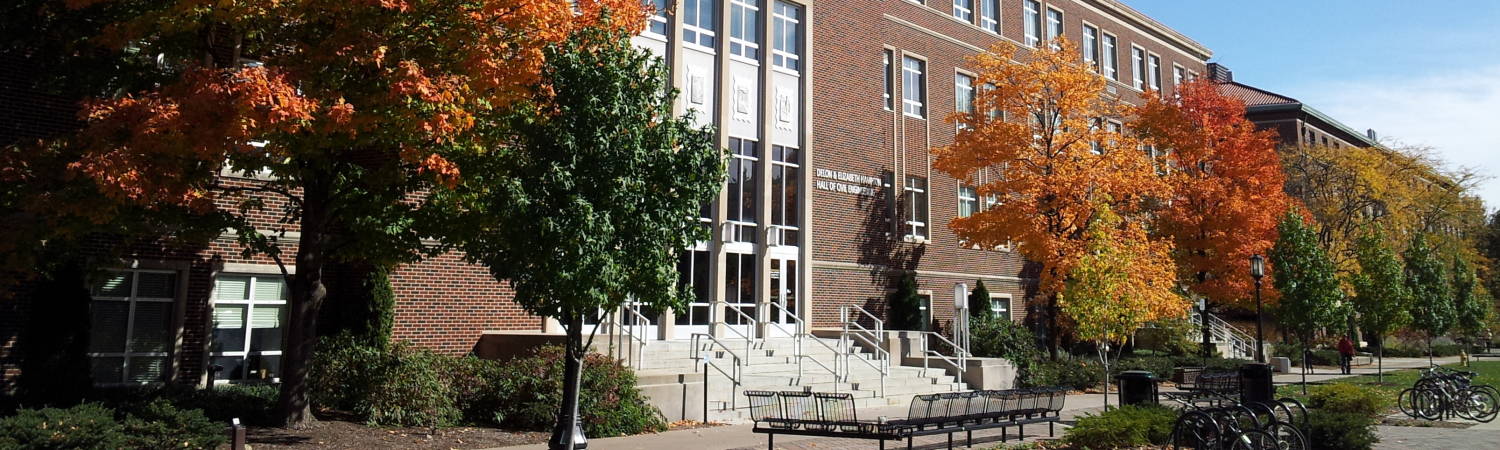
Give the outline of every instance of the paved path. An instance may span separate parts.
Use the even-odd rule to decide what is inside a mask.
[[[735,424],[717,427],[672,431],[656,434],[590,440],[590,449],[617,450],[726,449],[742,450],[766,449],[767,436],[753,433],[751,424]],[[1479,427],[1463,429],[1409,428],[1381,427],[1382,448],[1445,448],[1453,450],[1475,448],[1499,448],[1500,428],[1492,431]],[[789,436],[776,436],[776,449],[803,450],[872,449],[878,447],[875,441]],[[1071,394],[1061,415],[1063,422],[1055,429],[1058,437],[1079,415],[1102,412],[1104,403],[1103,394]],[[903,405],[860,409],[861,419],[892,418],[905,418],[908,408]],[[1385,372],[1429,366],[1426,358],[1387,358],[1384,365]],[[1000,444],[1000,430],[985,430],[974,434],[975,448],[988,448]],[[914,449],[947,449],[946,436],[926,436],[914,439]],[[1309,383],[1318,383],[1344,377],[1334,367],[1321,367],[1307,377]],[[1026,442],[1047,438],[1046,426],[1026,426]],[[1278,384],[1294,384],[1302,380],[1299,372],[1278,374],[1273,379]],[[1354,375],[1376,374],[1374,365],[1354,368]],[[545,445],[507,447],[507,450],[545,450]],[[1396,436],[1443,436],[1441,441],[1433,441]],[[1007,429],[1010,443],[1016,443],[1016,429]],[[963,448],[963,436],[955,434],[955,448]],[[1438,358],[1438,364],[1457,362],[1457,358]],[[1428,446],[1427,442],[1446,442],[1454,445]],[[1402,434],[1407,430],[1421,430],[1416,433]],[[888,448],[905,447],[889,443]],[[1399,445],[1420,445],[1416,447],[1403,447]]]

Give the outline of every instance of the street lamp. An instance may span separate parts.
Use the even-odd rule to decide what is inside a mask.
[[[1255,286],[1255,294],[1257,310],[1257,333],[1256,362],[1265,362],[1264,347],[1263,318],[1261,293],[1262,287],[1262,280],[1265,274],[1264,257],[1258,253],[1250,257],[1250,273],[1254,280]]]

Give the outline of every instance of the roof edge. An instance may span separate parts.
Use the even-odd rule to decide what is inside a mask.
[[[1167,39],[1173,41],[1188,50],[1200,54],[1205,61],[1214,57],[1213,51],[1206,46],[1188,37],[1184,34],[1117,0],[1093,0],[1099,5],[1112,10],[1122,16],[1138,22],[1146,28],[1159,33]]]

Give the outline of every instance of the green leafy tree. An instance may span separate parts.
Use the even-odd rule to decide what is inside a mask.
[[[976,281],[976,286],[971,292],[968,298],[968,307],[971,317],[977,320],[989,319],[995,316],[991,308],[991,304],[992,300],[989,292],[982,280]]]
[[[688,294],[677,287],[676,257],[691,243],[709,236],[694,218],[701,205],[713,199],[724,181],[723,153],[714,142],[712,130],[694,126],[690,117],[677,117],[672,110],[676,92],[669,87],[666,68],[660,59],[630,45],[629,33],[587,28],[571,35],[565,42],[547,48],[541,85],[504,128],[513,133],[507,144],[460,160],[467,174],[455,187],[435,191],[433,199],[449,228],[447,243],[463,250],[470,260],[486,264],[494,277],[514,287],[515,301],[529,313],[557,319],[566,333],[564,391],[551,444],[552,448],[572,448],[584,355],[592,342],[592,331],[584,341],[584,323],[631,301],[654,307],[681,307]]]
[[[1455,328],[1465,334],[1466,338],[1478,334],[1484,330],[1487,325],[1488,316],[1492,308],[1492,304],[1483,287],[1479,283],[1473,268],[1464,255],[1460,253],[1455,255],[1453,267],[1453,291],[1456,313]],[[1473,342],[1470,338],[1465,342]]]
[[[889,318],[893,327],[899,330],[927,330],[930,324],[926,323],[921,310],[922,304],[922,298],[918,291],[918,284],[914,274],[904,272],[897,280],[897,285],[888,302],[889,310]]]
[[[1359,325],[1365,332],[1375,336],[1380,372],[1380,380],[1383,381],[1383,357],[1384,337],[1406,325],[1411,319],[1408,309],[1410,305],[1410,294],[1405,285],[1402,262],[1388,245],[1382,231],[1378,227],[1355,240],[1357,260],[1361,270],[1353,275],[1351,281],[1356,295],[1352,300],[1359,317]]]
[[[1430,360],[1432,359],[1431,340],[1448,332],[1456,320],[1457,312],[1455,308],[1451,280],[1447,274],[1445,265],[1439,260],[1437,250],[1430,246],[1425,233],[1414,233],[1410,244],[1403,255],[1406,263],[1405,281],[1412,297],[1412,328],[1423,333],[1427,339]]]
[[[1486,224],[1479,234],[1479,238],[1476,247],[1486,264],[1481,265],[1481,273],[1485,281],[1485,285],[1490,293],[1500,292],[1500,209],[1490,215]]]
[[[1275,274],[1273,281],[1282,297],[1276,311],[1280,326],[1295,333],[1305,350],[1316,332],[1325,328],[1343,327],[1346,316],[1339,305],[1344,295],[1337,277],[1335,265],[1318,241],[1316,234],[1298,210],[1293,210],[1284,215],[1278,225],[1278,240],[1270,255]],[[1307,353],[1303,352],[1303,389],[1306,390]]]

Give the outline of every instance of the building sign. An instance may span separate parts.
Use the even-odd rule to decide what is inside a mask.
[[[827,169],[817,168],[814,175],[819,179],[814,181],[814,187],[817,189],[872,197],[877,195],[877,190],[884,186],[880,178]]]

